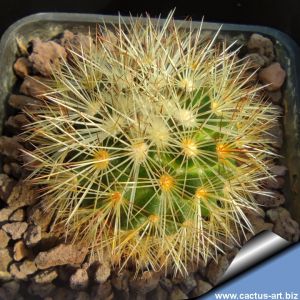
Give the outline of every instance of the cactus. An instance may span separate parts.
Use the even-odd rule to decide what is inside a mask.
[[[46,93],[42,95],[41,105],[27,112],[32,121],[25,131],[27,141],[32,145],[32,149],[25,152],[31,161],[27,167],[31,169],[30,181],[41,188],[41,200],[55,217],[55,228],[74,241],[83,241],[89,245],[91,255],[109,255],[118,270],[134,265],[136,272],[147,269],[158,271],[164,269],[174,273],[188,274],[189,266],[216,257],[230,241],[239,243],[240,237],[253,228],[245,215],[246,210],[256,211],[255,194],[263,193],[262,180],[269,177],[268,165],[274,155],[272,151],[272,140],[267,132],[276,123],[277,111],[262,97],[262,87],[254,83],[250,61],[236,57],[238,51],[222,42],[216,43],[217,34],[212,38],[205,37],[199,28],[185,28],[173,21],[172,12],[161,26],[150,19],[130,18],[129,25],[120,17],[118,25],[103,24],[95,35],[90,34],[90,43],[84,43],[68,48],[68,60],[61,60],[61,66],[53,71],[53,75],[48,81]]]

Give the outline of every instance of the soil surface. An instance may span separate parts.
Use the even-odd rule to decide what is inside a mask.
[[[24,181],[28,174],[21,164],[30,162],[30,158],[21,155],[21,150],[29,146],[18,135],[23,127],[31,121],[20,112],[24,108],[29,109],[38,102],[39,95],[45,91],[45,87],[41,84],[51,73],[52,69],[58,67],[61,57],[66,58],[69,45],[89,42],[89,36],[65,31],[60,37],[49,41],[34,39],[27,54],[17,58],[13,67],[18,80],[19,92],[10,95],[8,102],[10,114],[5,121],[4,135],[0,137],[0,151],[2,155],[3,165],[0,177],[0,299],[32,299],[59,300],[76,299],[80,300],[95,299],[159,299],[181,300],[199,296],[207,292],[216,285],[239,250],[235,245],[228,249],[225,254],[219,256],[218,262],[209,261],[207,265],[191,266],[189,276],[185,278],[168,276],[148,271],[136,279],[128,269],[119,273],[111,268],[109,261],[98,261],[88,264],[89,256],[88,250],[84,246],[68,244],[50,231],[51,216],[44,211],[35,189]],[[299,238],[299,224],[292,219],[288,210],[284,208],[285,197],[282,191],[288,169],[275,160],[271,170],[275,179],[265,180],[264,186],[275,193],[274,198],[258,195],[256,199],[261,208],[260,213],[246,212],[256,234],[266,230],[271,230],[290,242],[297,242]],[[241,56],[249,56],[254,66],[260,68],[255,80],[266,86],[265,92],[270,102],[277,106],[283,114],[282,97],[286,73],[276,58],[273,42],[269,39],[258,34],[252,34],[241,49]],[[278,153],[282,145],[283,133],[282,124],[278,123],[271,133],[275,141]],[[254,234],[248,233],[240,243],[245,244]],[[221,35],[220,38],[229,38]]]

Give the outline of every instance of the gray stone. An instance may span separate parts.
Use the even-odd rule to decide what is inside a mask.
[[[9,299],[16,299],[17,295],[19,292],[20,288],[20,284],[18,282],[14,281],[9,281],[11,282],[4,283],[1,285],[2,287],[5,291],[8,298]]]
[[[130,275],[129,271],[125,270],[124,270],[117,275],[112,277],[111,282],[112,286],[116,289],[120,291],[129,291],[129,279]]]
[[[50,295],[53,290],[55,289],[55,285],[51,283],[45,284],[39,284],[35,282],[33,282],[29,285],[28,290],[28,292],[33,295],[38,296],[42,298],[44,298],[49,295]],[[57,299],[56,297],[55,299]]]
[[[114,295],[112,289],[112,287],[110,281],[106,281],[105,283],[96,285],[92,289],[91,299],[99,299],[108,300],[112,300]]]
[[[162,287],[163,288],[170,293],[171,292],[173,288],[173,284],[171,280],[169,278],[163,277],[160,280],[160,284]]]

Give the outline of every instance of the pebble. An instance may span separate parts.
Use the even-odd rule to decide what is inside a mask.
[[[88,293],[83,291],[79,291],[77,295],[76,294],[74,299],[77,300],[90,300],[90,297]]]
[[[111,273],[111,267],[109,263],[104,261],[103,263],[98,264],[97,268],[96,269],[94,277],[95,277],[95,281],[98,283],[103,283],[107,280]]]
[[[38,199],[35,191],[30,184],[21,180],[17,182],[17,183],[13,188],[8,198],[7,197],[6,203],[11,207],[16,208],[14,209],[20,208],[26,206],[32,205],[36,203]]]
[[[117,275],[112,277],[111,282],[114,288],[120,291],[129,291],[129,279],[130,275],[129,271],[125,270],[124,270],[118,274]]]
[[[8,223],[4,225],[2,227],[4,231],[10,235],[13,240],[21,239],[26,230],[28,226],[29,225],[25,222],[15,222],[13,223]]]
[[[8,271],[8,267],[10,263],[12,260],[12,258],[8,249],[6,248],[4,249],[0,249],[0,272],[6,272]]]
[[[270,173],[277,176],[285,176],[287,172],[287,167],[282,165],[274,165],[270,167]]]
[[[21,222],[24,221],[25,217],[25,213],[23,209],[18,209],[9,217],[9,221]]]
[[[180,285],[181,290],[186,294],[189,294],[197,285],[197,283],[195,279],[193,274],[191,274],[185,278]]]
[[[112,300],[114,295],[112,289],[112,287],[110,281],[106,281],[106,282],[102,284],[96,285],[92,288],[91,299]]]
[[[195,289],[193,290],[192,295],[194,297],[198,297],[206,293],[212,289],[212,285],[211,284],[207,282],[202,280],[198,280],[197,283],[197,285]]]
[[[27,231],[25,232],[24,237],[25,242],[28,247],[34,247],[41,239],[42,238],[42,234],[41,227],[37,225],[31,224],[28,227]]]
[[[285,183],[285,179],[283,177],[277,176],[273,178],[268,178],[266,179],[262,182],[263,186],[267,189],[273,189],[277,190],[278,189],[282,189],[284,187]]]
[[[7,234],[4,230],[0,229],[0,249],[5,249],[7,247],[8,243],[10,240],[9,236]]]
[[[16,299],[18,293],[20,289],[20,283],[19,283],[15,281],[9,281],[11,282],[3,283],[1,286],[5,291],[8,298],[9,299]]]
[[[23,171],[21,167],[18,163],[14,162],[9,162],[11,163],[4,163],[3,168],[4,173],[15,178],[20,178],[21,174],[22,176],[22,171]]]
[[[51,292],[55,290],[55,285],[51,283],[45,284],[39,284],[35,282],[33,282],[29,285],[28,290],[28,292],[32,295],[42,297],[40,298],[44,298],[51,294]],[[54,299],[59,299],[55,297]],[[56,293],[55,294],[56,296]]]
[[[20,261],[24,258],[28,256],[30,253],[29,249],[27,248],[22,240],[15,242],[15,244],[13,250],[14,255],[13,256],[15,261]]]
[[[156,288],[159,282],[160,278],[160,274],[156,272],[150,271],[144,271],[141,276],[136,278],[130,278],[129,283],[129,285],[132,290],[141,294],[145,294]]]
[[[85,289],[88,285],[89,283],[89,279],[87,271],[84,269],[77,269],[75,273],[70,277],[70,287],[73,289],[78,290]]]
[[[4,222],[8,221],[10,216],[14,211],[14,209],[12,208],[6,207],[8,208],[4,208],[0,210],[0,222]]]
[[[259,79],[263,84],[269,86],[266,86],[266,90],[271,91],[275,91],[280,89],[284,82],[285,81],[286,73],[285,71],[278,62],[274,63],[273,63],[267,67],[260,70],[258,75]]]
[[[218,262],[214,261],[215,260],[211,261],[207,268],[207,274],[206,274],[209,281],[215,286],[219,281],[222,277],[224,273],[227,269],[229,267],[229,263],[227,257],[225,256],[220,255],[218,258]]]
[[[170,293],[171,292],[173,288],[173,284],[171,280],[170,279],[166,277],[162,277],[160,280],[160,284],[164,289]]]
[[[42,231],[47,229],[47,228],[51,221],[52,216],[49,212],[47,213],[44,211],[42,206],[41,206],[39,202],[38,204],[29,207],[27,211],[27,215],[28,221],[40,227]]]
[[[30,124],[30,120],[27,118],[25,114],[17,114],[19,115],[10,116],[5,122],[5,126],[10,128],[18,132],[25,126],[29,124]]]
[[[277,234],[283,238],[291,242],[295,242],[299,241],[300,232],[298,223],[292,219],[290,213],[286,209],[282,207],[277,207],[279,208],[274,208],[267,211],[267,215],[274,224],[274,227],[273,232]]]
[[[259,34],[255,33],[250,36],[250,37],[247,44],[247,48],[252,52],[258,53],[264,60],[266,65],[267,64],[268,64],[274,60],[275,56],[273,44],[271,40]]]
[[[46,270],[38,272],[33,278],[34,282],[41,284],[51,283],[54,279],[58,277],[58,275],[57,270],[53,269],[54,270],[49,269],[51,270]]]
[[[279,90],[271,92],[269,92],[271,91],[267,92],[267,94],[270,98],[273,104],[281,105],[282,103],[282,92]]]
[[[54,70],[59,68],[61,62],[66,58],[67,54],[64,47],[53,41],[48,41],[44,42],[39,39],[40,38],[36,38],[31,41],[33,46],[31,55],[29,56],[29,60],[32,64],[34,69],[44,76],[49,77],[52,75]]]
[[[159,285],[158,285],[155,290],[151,291],[147,296],[147,299],[164,300],[167,300],[168,298],[168,292]]]
[[[20,137],[16,136],[12,137],[0,136],[0,153],[14,160],[18,161],[22,161],[22,150],[24,150],[24,147],[19,143],[20,139]]]
[[[175,287],[171,293],[169,297],[169,300],[180,300],[189,299],[189,298],[182,290],[177,287]]]
[[[257,204],[261,205],[264,207],[270,208],[271,207],[277,207],[285,203],[285,199],[284,195],[276,191],[266,190],[265,191],[265,192],[269,192],[270,195],[259,194],[255,197]]]
[[[5,201],[8,197],[12,189],[14,184],[15,184],[14,180],[5,174],[0,174],[0,198]],[[0,150],[1,153],[3,149],[4,150],[5,146],[0,144],[0,149],[2,146],[2,150]],[[0,210],[0,223],[1,221],[1,211],[3,210]],[[2,139],[3,142],[6,139]],[[1,144],[1,139],[0,142]]]
[[[82,245],[61,244],[47,251],[39,252],[35,259],[35,261],[39,269],[46,269],[51,267],[69,264],[81,264],[84,260],[88,252],[88,248]]]
[[[25,77],[25,78],[20,87],[20,92],[25,95],[28,96],[35,97],[33,98],[41,99],[45,98],[45,93],[46,93],[50,90],[47,86],[47,80],[45,80],[45,78],[38,76],[31,76],[29,77]]]
[[[14,278],[21,280],[25,280],[26,279],[28,275],[30,275],[34,274],[37,270],[36,263],[35,265],[34,261],[28,260],[23,261],[25,262],[17,263],[13,263],[10,267],[10,272]]]
[[[14,64],[14,66],[13,67],[16,74],[18,76],[22,78],[23,78],[29,75],[31,66],[32,66],[31,62],[25,57],[19,57]]]
[[[13,94],[9,97],[8,101],[9,105],[15,108],[20,110],[24,110],[26,108],[35,107],[33,106],[38,106],[42,103],[38,100],[24,95],[19,95]]]
[[[251,53],[247,55],[247,57],[250,61],[251,63],[251,67],[255,68],[256,69],[263,67],[266,63],[266,61],[264,57],[257,53]]]

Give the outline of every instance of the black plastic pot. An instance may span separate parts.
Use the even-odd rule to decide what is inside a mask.
[[[300,115],[300,50],[294,41],[285,34],[277,30],[268,27],[228,24],[222,25],[222,35],[226,35],[230,39],[237,39],[246,41],[248,37],[251,33],[259,33],[273,40],[275,47],[277,59],[287,72],[287,78],[284,89],[283,102],[285,114],[283,118],[284,132],[284,144],[282,148],[282,161],[288,168],[287,182],[284,192],[287,200],[286,207],[291,213],[294,219],[300,223]],[[83,32],[88,30],[89,27],[93,29],[97,23],[100,24],[104,21],[107,23],[113,23],[118,21],[118,16],[109,16],[86,14],[64,13],[40,13],[23,18],[9,27],[2,37],[0,45],[0,68],[1,72],[0,81],[0,120],[2,124],[5,117],[5,104],[17,79],[13,71],[12,67],[18,52],[16,39],[22,40],[26,44],[35,37],[39,37],[43,39],[51,38],[62,32],[66,29]],[[203,23],[203,31],[216,32],[222,24],[216,23]],[[193,22],[193,27],[199,27],[201,22]],[[287,241],[286,243],[281,243],[281,248],[288,245]],[[190,25],[183,21],[179,21],[184,27],[184,24]],[[257,262],[257,259],[250,262],[253,264]]]

